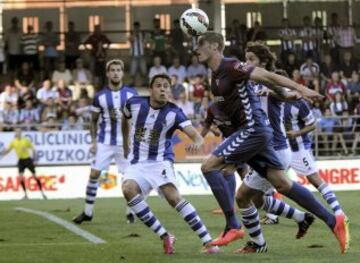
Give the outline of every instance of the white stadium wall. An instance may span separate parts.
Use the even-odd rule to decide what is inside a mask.
[[[37,166],[37,173],[43,184],[46,194],[50,199],[69,198],[83,198],[85,194],[85,189],[90,169],[88,165],[77,166],[69,165],[67,166]],[[334,190],[360,190],[360,160],[335,160],[330,161],[318,161],[321,176],[331,185]],[[211,191],[205,179],[200,172],[201,163],[176,163],[175,168],[176,174],[180,191],[183,195],[210,195]],[[14,200],[22,198],[23,194],[17,175],[17,170],[15,167],[7,168],[4,167],[0,169],[0,200]],[[101,186],[98,191],[98,197],[118,197],[122,196],[120,187],[121,183],[121,176],[117,175],[115,166],[112,166],[109,173],[109,180],[100,184]],[[41,198],[35,181],[27,173],[26,180],[26,184],[29,189],[29,198]],[[302,177],[297,177],[293,171],[289,171],[289,176],[293,179],[304,185],[311,190],[315,189],[309,186]],[[238,178],[238,184],[241,182]]]

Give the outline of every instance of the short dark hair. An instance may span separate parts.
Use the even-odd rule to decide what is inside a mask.
[[[265,69],[271,71],[273,71],[275,68],[276,56],[270,51],[269,47],[259,42],[248,42],[247,47],[245,51],[248,52],[253,52],[259,59],[261,63],[265,63]]]
[[[212,31],[207,31],[202,35],[200,36],[199,43],[201,45],[203,41],[206,41],[210,43],[210,44],[215,43],[219,44],[218,45],[218,49],[219,51],[223,51],[225,46],[224,41],[224,37],[219,33]]]
[[[165,74],[159,74],[155,75],[151,78],[149,86],[149,88],[152,88],[153,83],[154,85],[155,80],[159,78],[163,78],[166,79],[169,83],[170,85],[171,83],[171,79],[169,75]]]

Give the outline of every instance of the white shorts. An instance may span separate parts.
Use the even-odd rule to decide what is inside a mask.
[[[295,172],[296,172],[298,176],[308,176],[314,174],[318,172],[318,168],[311,149],[305,150],[307,149],[301,149],[297,152],[293,152],[292,155],[291,168],[293,168]]]
[[[162,194],[159,187],[170,183],[177,187],[177,183],[173,166],[172,162],[166,161],[161,161],[157,162],[144,162],[131,165],[127,168],[123,177],[123,180],[132,180],[136,181],[140,188],[144,196],[149,195],[152,189],[156,190],[161,196]]]
[[[261,191],[265,193],[269,191],[272,191],[274,188],[270,182],[265,178],[259,175],[256,171],[252,170],[253,171],[249,172],[244,179],[244,182],[249,188]],[[292,153],[289,147],[288,149],[280,150],[276,151],[277,155],[283,166],[284,167],[288,170],[290,166]]]
[[[99,143],[97,145],[97,149],[94,160],[93,161],[91,167],[92,169],[100,171],[109,170],[109,167],[113,159],[114,159],[117,165],[119,174],[120,172],[122,175],[129,165],[128,161],[125,159],[123,151],[123,146],[113,145],[107,145]]]

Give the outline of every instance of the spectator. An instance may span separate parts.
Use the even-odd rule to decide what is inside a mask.
[[[92,116],[92,107],[89,103],[89,100],[86,98],[80,98],[79,101],[78,106],[75,111],[76,116],[77,116],[80,123],[85,124],[89,124],[91,120]]]
[[[66,68],[66,65],[64,61],[60,61],[57,66],[58,68],[53,72],[51,80],[53,83],[57,83],[60,79],[61,80],[65,81],[65,85],[68,85],[72,83],[72,75],[69,69]]]
[[[133,30],[130,37],[131,47],[131,53],[130,70],[130,74],[132,78],[133,85],[135,85],[135,81],[137,73],[140,72],[141,76],[143,80],[143,84],[147,76],[147,71],[145,53],[145,37],[143,32],[141,31],[140,24],[137,20],[133,25]]]
[[[334,116],[342,116],[345,111],[348,111],[348,105],[346,101],[343,93],[339,92],[338,91],[335,95],[334,101],[330,103],[330,109],[333,117]]]
[[[58,94],[59,94],[59,103],[63,108],[65,110],[69,107],[71,102],[72,102],[72,92],[67,86],[65,81],[63,80],[58,80],[57,82],[57,86],[56,86]]]
[[[351,98],[356,98],[356,101],[360,94],[360,86],[359,73],[355,71],[352,73],[352,77],[351,80],[348,84],[347,87],[348,97]]]
[[[340,76],[338,72],[336,71],[334,72],[333,72],[331,76],[331,80],[328,84],[326,88],[326,95],[330,102],[334,102],[335,100],[335,96],[338,92],[339,93],[344,96],[346,95],[346,88],[343,82],[340,81]]]
[[[20,70],[16,73],[15,80],[15,86],[19,89],[25,86],[30,88],[28,89],[32,89],[34,86],[34,73],[30,66],[28,62],[22,62]]]
[[[199,111],[203,98],[208,96],[208,93],[207,88],[204,84],[204,78],[200,75],[199,75],[192,79],[191,84],[189,88],[190,99],[193,103],[194,101],[194,108],[195,112],[199,112]]]
[[[43,122],[47,120],[51,117],[55,118],[55,120],[59,120],[60,114],[57,113],[63,113],[58,111],[58,108],[56,104],[55,105],[55,101],[53,98],[49,97],[44,104],[45,105],[46,105],[41,112],[41,121]]]
[[[30,24],[27,28],[27,33],[23,34],[21,38],[21,42],[24,56],[23,61],[28,62],[31,67],[31,68],[35,70],[39,70],[40,69],[39,62],[39,56],[38,47],[40,43],[40,37],[34,31],[33,27]]]
[[[64,50],[65,58],[65,62],[66,68],[70,69],[71,70],[75,68],[75,64],[76,60],[80,57],[79,45],[81,44],[81,40],[80,33],[76,31],[75,30],[75,23],[71,20],[68,24],[68,30],[65,34],[65,52]]]
[[[26,101],[30,100],[33,104],[34,103],[36,102],[36,97],[34,93],[34,90],[29,88],[28,86],[22,86],[19,90],[19,96],[18,103],[19,109],[23,109],[26,105]]]
[[[302,58],[304,59],[311,56],[317,58],[316,49],[316,34],[315,30],[311,26],[311,21],[309,16],[305,16],[303,19],[303,28],[300,32],[299,35],[302,41]]]
[[[51,81],[49,80],[45,80],[43,83],[43,85],[37,92],[36,96],[38,100],[43,107],[46,106],[50,106],[49,103],[49,99],[51,99],[50,103],[52,104],[56,99],[56,102],[59,98],[59,96],[58,92],[51,87]]]
[[[8,69],[13,72],[19,68],[21,64],[22,57],[21,52],[22,52],[21,47],[21,36],[22,34],[21,29],[19,26],[19,21],[17,17],[13,17],[11,20],[11,26],[7,31],[5,34],[5,46],[8,56]]]
[[[279,34],[281,41],[281,60],[284,65],[289,59],[289,55],[292,54],[295,60],[295,54],[294,56],[295,48],[294,41],[296,38],[296,32],[294,29],[290,28],[289,20],[287,18],[283,18],[282,21],[282,28],[279,33]],[[289,76],[291,75],[292,69],[291,71],[287,71]]]
[[[267,39],[267,35],[265,31],[263,30],[262,26],[261,26],[259,21],[255,21],[254,26],[254,27],[249,30],[248,35],[248,41],[254,42],[256,41],[265,42]]]
[[[178,57],[174,57],[173,59],[173,63],[171,67],[169,67],[168,72],[168,73],[170,76],[175,75],[177,76],[177,79],[178,83],[183,83],[186,77],[186,68],[182,65],[180,63],[180,58]]]
[[[337,13],[332,13],[331,18],[331,22],[328,28],[327,35],[329,41],[330,49],[330,54],[335,64],[339,65],[340,60],[339,59],[339,39],[340,35],[339,33],[341,28],[338,21],[338,17]]]
[[[154,65],[150,68],[149,75],[149,79],[150,79],[154,76],[160,74],[167,74],[167,71],[165,67],[161,63],[162,61],[160,56],[155,56],[153,60]]]
[[[20,123],[24,124],[27,126],[27,130],[33,130],[34,128],[33,124],[38,123],[39,123],[40,119],[40,117],[39,110],[33,106],[33,104],[32,100],[26,100],[25,103],[25,108],[21,109],[20,114]]]
[[[306,86],[307,85],[312,85],[312,81],[319,76],[320,70],[320,69],[319,65],[315,62],[314,62],[312,57],[307,57],[306,61],[301,65],[300,69],[300,73],[303,78],[304,78]]]
[[[293,53],[288,53],[287,58],[283,66],[284,69],[288,75],[289,76],[291,76],[293,71],[300,68],[300,65],[296,58],[295,54]]]
[[[100,25],[95,25],[94,29],[94,33],[89,36],[86,40],[84,44],[87,49],[91,48],[91,54],[92,58],[91,67],[92,71],[95,72],[95,84],[101,87],[104,83],[105,71],[105,66],[107,55],[106,51],[109,47],[111,42],[106,35],[102,33]]]
[[[151,36],[152,40],[152,45],[153,57],[157,56],[160,57],[162,62],[166,63],[166,40],[165,31],[161,29],[160,19],[158,18],[154,18],[153,21],[154,29]]]
[[[305,82],[301,75],[299,70],[297,69],[293,70],[293,71],[291,75],[292,76],[292,80],[299,84],[304,85],[305,85]]]
[[[177,75],[171,75],[171,89],[173,100],[175,101],[179,100],[181,92],[185,92],[185,88],[181,82],[180,84],[178,80],[177,79]]]
[[[196,77],[196,76],[200,75],[204,77],[206,77],[208,73],[207,70],[203,64],[199,63],[198,56],[194,54],[191,58],[191,63],[187,68],[187,77],[189,80]]]
[[[230,41],[230,48],[229,46],[230,55],[235,57],[240,58],[243,56],[245,44],[247,40],[246,33],[246,28],[244,33],[242,27],[241,27],[238,19],[234,19],[231,24],[231,26],[227,33],[228,40]]]
[[[19,98],[18,95],[16,87],[12,86],[8,84],[5,88],[5,91],[0,94],[0,109],[4,109],[5,104],[8,103],[9,103],[11,107],[15,105],[17,105],[18,99]]]
[[[0,37],[0,75],[3,75],[4,73],[4,65],[6,57],[5,50],[5,43],[1,35]]]
[[[59,55],[57,50],[56,47],[60,44],[60,40],[58,34],[55,32],[53,32],[53,24],[50,20],[45,23],[45,32],[43,35],[42,40],[42,44],[43,44],[45,48],[44,53],[44,63],[45,77],[49,77],[55,68],[56,59],[57,59]]]
[[[180,107],[188,118],[191,119],[193,118],[195,114],[194,109],[194,104],[193,102],[188,100],[186,93],[186,91],[184,91],[180,93],[179,99],[175,101],[175,104]]]
[[[19,120],[19,113],[16,104],[12,104],[8,102],[7,101],[4,105],[3,111],[2,109],[0,112],[0,121],[5,127],[4,126],[3,129],[5,131],[12,131],[13,129],[13,127],[6,127],[7,126],[7,125],[12,126],[17,124]]]
[[[90,71],[83,66],[83,60],[79,58],[79,59],[76,60],[76,68],[74,69],[72,73],[72,77],[74,84],[74,85],[69,87],[72,89],[73,96],[73,100],[78,100],[80,97],[80,95],[86,93],[89,98],[93,98],[95,92],[94,87],[92,84],[92,75]]]
[[[340,29],[338,33],[339,33],[339,41],[340,53],[340,57],[344,57],[342,54],[347,51],[351,53],[353,52],[353,49],[357,41],[357,37],[355,31],[353,27],[349,25],[347,21],[346,21]],[[342,62],[344,61],[339,61]]]
[[[183,64],[185,63],[186,55],[186,51],[183,44],[185,41],[185,37],[183,32],[180,27],[180,23],[179,19],[175,19],[173,22],[173,27],[170,32],[169,39],[170,37],[170,42],[171,46],[174,50],[176,57],[179,57],[180,59],[180,63]]]
[[[324,34],[325,34],[323,29],[322,20],[320,17],[315,17],[314,22],[314,37],[315,45],[314,52],[315,60],[318,62],[320,62],[321,52],[323,49],[323,44]]]
[[[341,77],[343,78],[345,82],[350,81],[352,76],[353,71],[357,71],[357,67],[358,67],[356,59],[354,59],[351,52],[349,51],[345,51],[343,54],[343,59],[340,66],[341,71],[340,72]]]
[[[46,120],[42,121],[40,131],[43,132],[57,131],[59,130],[59,126],[57,121],[56,116],[49,116]]]
[[[332,136],[334,129],[336,125],[336,119],[334,118],[332,118],[332,116],[331,112],[329,108],[326,108],[324,115],[324,118],[321,118],[320,123],[321,131],[322,131],[320,135],[320,140],[322,143],[324,147],[324,155],[326,155],[330,154],[330,137]]]
[[[69,131],[73,130],[74,131],[83,130],[83,126],[82,125],[78,120],[76,115],[72,114],[70,114],[67,119],[66,118],[61,128],[61,130],[65,131]]]
[[[339,67],[334,63],[330,54],[326,54],[324,57],[324,62],[321,64],[320,69],[320,75],[324,85],[326,84],[326,82],[330,81],[332,73],[335,71],[339,71],[338,70]]]

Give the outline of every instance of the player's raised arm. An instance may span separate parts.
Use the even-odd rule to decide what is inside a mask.
[[[269,87],[270,88],[274,88],[272,87],[277,86],[286,87],[292,90],[294,90],[298,92],[305,98],[311,101],[314,100],[321,99],[324,97],[318,93],[317,92],[310,89],[295,82],[290,79],[277,74],[273,73],[261,68],[257,67],[255,67],[252,71],[250,75],[250,79],[254,81],[263,83]]]

